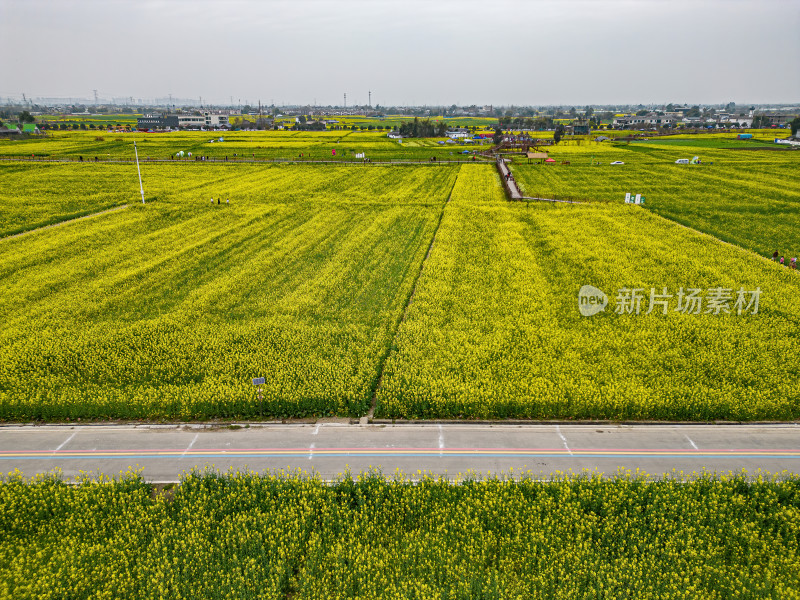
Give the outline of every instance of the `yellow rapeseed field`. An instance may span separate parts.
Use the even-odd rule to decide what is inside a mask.
[[[51,476],[28,481],[14,474],[0,483],[0,597],[39,600],[63,598],[299,598],[333,599],[634,597],[644,599],[800,598],[800,482],[796,477],[747,479],[743,476],[669,476],[660,480],[622,474],[609,480],[596,476],[557,477],[548,481],[470,478],[455,482],[425,476],[415,484],[401,476],[388,480],[376,473],[342,477],[332,485],[297,472],[271,475],[195,473],[186,477],[175,490],[155,494],[138,476],[68,485]]]

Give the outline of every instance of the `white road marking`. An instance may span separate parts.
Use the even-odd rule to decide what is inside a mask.
[[[438,443],[440,451],[440,457],[444,455],[441,451],[445,448],[444,436],[443,429],[441,424],[438,425],[439,434],[438,439]]]
[[[312,435],[317,435],[321,426],[321,424],[317,424],[313,432],[312,431]]]
[[[59,451],[74,438],[77,432],[73,432],[72,434],[54,450],[53,453],[55,453]]]
[[[313,459],[313,451],[315,447],[315,445],[313,442],[310,446],[309,450],[309,454],[308,459],[311,460]]]
[[[180,458],[182,459],[186,454],[193,446],[197,440],[199,436],[199,433],[194,436],[194,437],[189,445],[184,451]]]
[[[699,449],[695,443],[691,440],[688,435],[684,434],[684,436],[691,445],[695,450],[699,450]]]
[[[569,453],[571,455],[573,454],[567,443],[567,441],[563,434],[562,434],[560,430],[560,426],[556,425],[556,430],[558,435],[562,441],[565,448]]]

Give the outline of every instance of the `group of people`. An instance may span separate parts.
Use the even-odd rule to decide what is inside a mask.
[[[795,271],[797,267],[797,257],[792,257],[789,262],[785,262],[784,256],[779,256],[778,251],[775,251],[772,256],[770,260],[778,262],[782,265],[788,266]]]
[[[221,199],[219,196],[216,201],[217,205],[221,204]],[[230,205],[230,200],[228,197],[226,200],[226,204]],[[215,201],[213,197],[211,197],[211,204],[213,205]]]

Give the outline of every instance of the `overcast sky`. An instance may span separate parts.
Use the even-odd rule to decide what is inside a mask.
[[[371,89],[373,105],[440,104],[481,104],[510,105],[642,103],[796,103],[800,102],[800,0],[337,0],[160,0],[0,0],[0,102],[9,97],[92,97],[95,88],[101,98],[128,97],[151,99],[156,97],[203,98],[203,102],[233,103],[338,104],[366,104]]]

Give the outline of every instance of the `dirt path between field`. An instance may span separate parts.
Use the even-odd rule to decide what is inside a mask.
[[[85,215],[50,224],[18,233],[13,234],[0,238],[0,241],[14,238],[34,233],[40,231],[85,219],[87,219],[118,211],[125,209],[130,205],[127,204],[113,207],[98,212]]]

